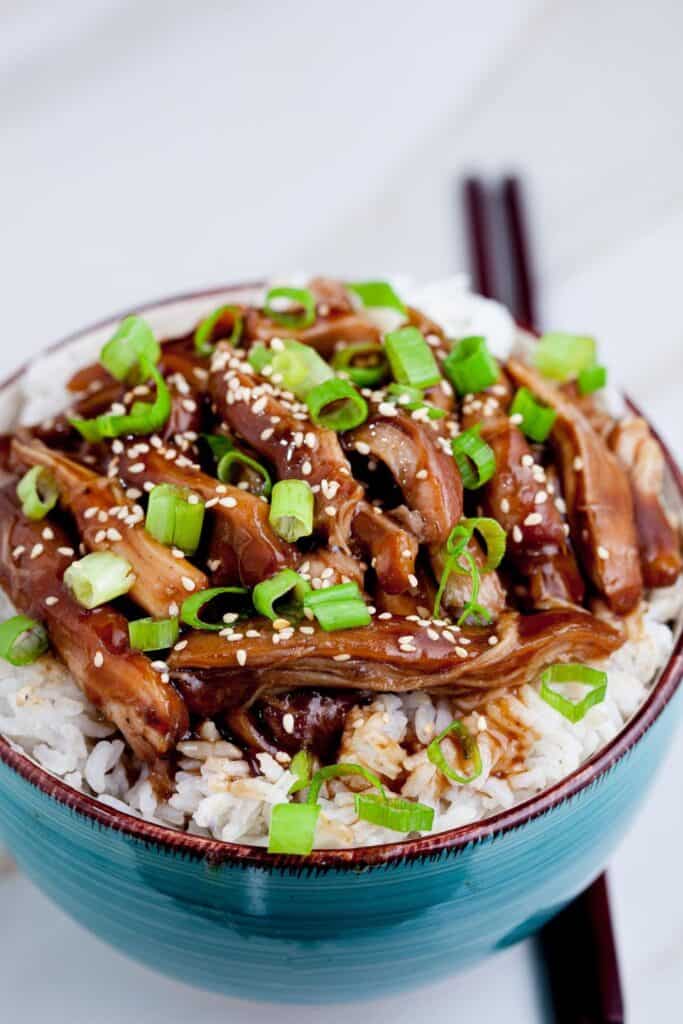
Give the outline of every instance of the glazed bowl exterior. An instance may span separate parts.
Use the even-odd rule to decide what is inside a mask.
[[[125,815],[69,788],[0,737],[0,835],[24,873],[73,918],[127,955],[179,980],[246,999],[317,1003],[360,999],[411,988],[455,971],[532,933],[601,873],[617,843],[633,819],[670,744],[682,705],[683,646],[679,635],[674,653],[643,707],[613,742],[561,783],[524,804],[479,823],[424,839],[356,850],[315,852],[309,858],[273,857],[260,849],[187,836]],[[245,289],[222,288],[153,304],[144,312],[159,334],[181,332],[224,300],[236,301]],[[99,346],[118,317],[66,339],[66,344]],[[683,480],[669,455],[672,492],[683,506]],[[11,409],[16,377],[0,393],[0,408]]]

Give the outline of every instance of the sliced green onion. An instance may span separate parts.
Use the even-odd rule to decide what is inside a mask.
[[[424,395],[421,389],[395,383],[388,386],[387,393],[391,398],[395,400],[398,406],[409,411],[415,411],[419,409],[426,409],[429,419],[442,419],[446,414],[443,410],[424,400]]]
[[[126,594],[136,582],[130,563],[125,559],[111,552],[102,551],[89,554],[77,561],[71,563],[65,571],[63,579],[65,584],[72,592],[76,600],[85,608],[92,609]]]
[[[17,486],[17,495],[22,504],[22,513],[31,520],[39,520],[44,518],[57,504],[59,492],[54,475],[49,469],[41,466],[34,466],[22,477]]]
[[[473,336],[462,339],[444,361],[443,367],[446,374],[460,395],[470,394],[480,392],[496,382],[499,376],[499,367],[489,351],[484,337]]]
[[[332,363],[333,368],[346,374],[352,383],[358,387],[374,387],[381,383],[389,372],[389,366],[385,351],[380,345],[370,342],[358,342],[337,350],[333,356]]]
[[[368,415],[368,407],[363,397],[347,382],[338,378],[323,382],[309,391],[306,397],[306,402],[313,422],[330,430],[339,431],[349,430],[363,423]]]
[[[273,806],[271,813],[268,852],[273,853],[307,855],[311,853],[314,843],[316,825],[321,809],[317,804],[281,803]]]
[[[442,597],[452,572],[471,576],[471,594],[458,621],[459,625],[470,616],[475,616],[484,621],[490,621],[491,617],[487,609],[477,603],[480,584],[480,570],[467,547],[475,532],[481,534],[486,547],[486,560],[481,571],[485,573],[495,570],[503,559],[506,546],[506,533],[496,520],[488,517],[473,517],[464,519],[451,530],[445,546],[446,558],[434,605],[434,617],[438,619]],[[463,557],[466,564],[461,563]]]
[[[482,774],[482,761],[478,743],[461,720],[454,720],[428,745],[427,754],[429,759],[448,779],[463,784],[469,784]],[[441,748],[441,742],[452,733],[458,737],[465,760],[472,762],[472,772],[468,775],[464,775],[458,772],[449,765]]]
[[[132,621],[128,623],[129,644],[132,649],[143,651],[158,651],[170,649],[177,641],[179,634],[179,623],[177,617],[159,620],[149,617]]]
[[[213,351],[212,336],[216,326],[226,313],[232,317],[232,331],[228,339],[230,345],[237,346],[241,337],[243,326],[243,318],[239,306],[225,305],[218,308],[201,322],[196,329],[194,336],[195,349],[201,355],[209,355]]]
[[[429,831],[433,827],[434,813],[433,808],[421,803],[411,801],[400,798],[389,798],[383,799],[380,794],[368,793],[357,793],[355,797],[355,808],[359,819],[400,832]]]
[[[166,424],[171,412],[171,401],[169,389],[163,377],[157,368],[144,357],[140,357],[141,379],[152,379],[156,385],[156,398],[152,403],[142,402],[135,402],[128,414],[121,414],[104,413],[92,419],[69,418],[69,422],[89,443],[95,443],[106,438],[113,438],[125,435],[144,435],[158,431]]]
[[[604,366],[596,364],[596,365],[580,370],[578,377],[578,382],[580,394],[585,396],[605,387],[607,380],[607,370]]]
[[[253,369],[260,374],[266,365],[270,364],[274,354],[271,349],[262,343],[258,342],[251,347],[248,356],[248,360]]]
[[[232,449],[225,452],[218,463],[217,470],[217,475],[220,481],[227,483],[232,483],[232,472],[235,466],[245,466],[260,475],[264,481],[260,493],[268,499],[272,490],[272,482],[268,470],[259,462],[236,449]]]
[[[238,596],[240,605],[246,604],[245,597],[249,594],[246,588],[238,586],[225,586],[205,589],[194,594],[185,599],[181,607],[180,616],[182,622],[196,630],[217,632],[225,628],[225,621],[217,622],[208,622],[200,616],[206,605],[218,597],[225,595]]]
[[[155,364],[160,358],[161,348],[150,326],[142,317],[130,316],[123,320],[112,338],[105,344],[100,353],[100,362],[109,373],[118,380],[126,380],[133,369],[137,369],[143,358],[150,364]]]
[[[347,288],[359,297],[364,307],[371,308],[389,308],[405,315],[407,310],[390,284],[384,281],[368,281],[347,284]]]
[[[313,758],[309,751],[302,749],[295,754],[289,766],[289,770],[296,776],[296,780],[287,792],[291,795],[307,787],[311,780],[313,772]]]
[[[596,357],[596,345],[593,337],[579,336],[560,332],[546,333],[540,338],[534,349],[533,357],[535,365],[544,376],[563,381],[577,376],[580,371],[594,365]]]
[[[510,407],[509,413],[510,417],[521,417],[519,424],[521,431],[532,440],[540,443],[546,440],[552,430],[557,414],[555,410],[538,402],[526,387],[521,387],[517,392]]]
[[[312,293],[307,289],[284,287],[270,288],[266,296],[264,306],[264,312],[272,321],[294,329],[303,329],[314,323],[316,316],[316,300]],[[286,299],[301,307],[301,312],[287,312],[274,308],[273,303],[275,299]]]
[[[322,785],[331,778],[337,778],[349,775],[356,775],[361,776],[374,787],[379,790],[382,797],[386,799],[385,788],[377,775],[363,766],[353,763],[340,763],[323,767],[312,777],[307,798],[308,805],[317,803]]]
[[[188,555],[194,554],[199,546],[204,519],[205,509],[203,502],[190,491],[167,484],[158,484],[150,491],[145,521],[145,530],[160,543],[178,548]]]
[[[350,582],[332,586],[318,590],[309,590],[304,600],[304,607],[311,610],[321,627],[326,631],[334,631],[370,625],[371,616],[356,583]]]
[[[304,400],[312,388],[333,377],[333,372],[331,368],[312,347],[301,343],[293,339],[284,339],[281,343],[284,348],[275,350],[270,363],[272,370],[271,380],[277,384],[281,383],[284,389],[292,392],[299,400]]]
[[[405,326],[386,335],[385,346],[393,376],[398,383],[410,385],[419,388],[425,388],[437,384],[441,378],[439,370],[433,353],[420,331],[415,326]]]
[[[481,425],[477,424],[458,435],[451,443],[452,451],[460,473],[463,485],[467,489],[476,489],[482,486],[494,476],[496,469],[496,462],[494,450],[480,437]]]
[[[288,618],[300,616],[304,605],[304,600],[310,589],[310,584],[292,569],[284,569],[272,577],[257,584],[252,593],[252,598],[255,609],[261,614],[273,621],[283,617]],[[286,610],[274,606],[286,596],[288,600]]]
[[[11,664],[17,666],[27,665],[33,663],[48,649],[49,643],[47,631],[42,624],[24,615],[16,615],[0,624],[0,656]]]
[[[211,434],[202,434],[201,437],[209,447],[217,464],[220,460],[228,451],[234,450],[233,440],[225,435],[221,434],[209,435]]]
[[[279,536],[291,543],[311,534],[313,530],[314,496],[310,486],[306,481],[293,479],[279,481],[273,486],[269,519],[270,525]]]
[[[573,723],[579,722],[591,707],[603,701],[606,694],[608,678],[606,673],[582,664],[553,664],[542,673],[540,695],[548,704]],[[590,687],[589,691],[582,699],[575,701],[559,693],[552,688],[552,684],[578,684]]]

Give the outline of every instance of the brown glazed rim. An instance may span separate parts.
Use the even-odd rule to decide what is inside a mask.
[[[25,780],[59,803],[99,825],[191,859],[208,861],[212,866],[223,863],[299,872],[333,869],[355,871],[370,867],[433,858],[442,853],[454,853],[467,845],[517,828],[545,814],[598,780],[631,750],[657,720],[676,692],[683,676],[683,636],[682,632],[658,682],[642,706],[624,729],[609,744],[563,780],[523,803],[478,822],[414,840],[349,849],[313,851],[308,857],[269,854],[265,848],[199,837],[147,822],[110,807],[72,788],[40,767],[0,736],[0,759]],[[48,347],[46,353],[59,349],[125,316],[179,303],[262,286],[262,281],[193,291],[138,306],[77,331]],[[671,453],[652,428],[661,445],[678,492],[683,502],[683,475]],[[0,384],[0,394],[17,380],[28,368],[26,363]],[[629,402],[634,412],[641,415],[636,405]]]

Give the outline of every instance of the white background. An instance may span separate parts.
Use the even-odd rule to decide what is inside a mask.
[[[0,372],[4,373],[51,340],[107,313],[177,290],[302,267],[358,275],[407,270],[424,279],[463,267],[465,254],[454,187],[463,173],[518,171],[528,186],[545,326],[596,332],[606,360],[682,454],[683,147],[681,140],[683,8],[674,0],[574,0],[496,0],[346,1],[235,0],[231,3],[119,0],[3,1],[0,5]],[[54,910],[25,880],[14,877],[0,886],[0,987],[7,1019],[116,1022],[133,1017],[142,1023],[272,1021],[273,1010],[195,992],[151,975],[100,945]],[[678,844],[683,838],[679,780],[683,777],[683,741],[679,743],[647,806],[610,869],[631,1022],[678,1018],[683,997],[683,915]],[[417,1014],[472,1016],[482,1022],[547,1020],[532,944],[525,944],[468,973],[416,994],[352,1009],[367,1022],[414,1020]],[[348,1008],[277,1010],[279,1024],[347,1020]]]

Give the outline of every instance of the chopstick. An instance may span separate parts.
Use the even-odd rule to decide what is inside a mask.
[[[539,931],[538,939],[546,971],[556,1024],[624,1024],[622,988],[606,879],[603,874]],[[506,302],[517,322],[529,330],[537,329],[537,307],[521,184],[516,177],[507,176],[497,188],[488,186],[472,175],[463,182],[464,211],[467,225],[473,285],[480,294]]]

